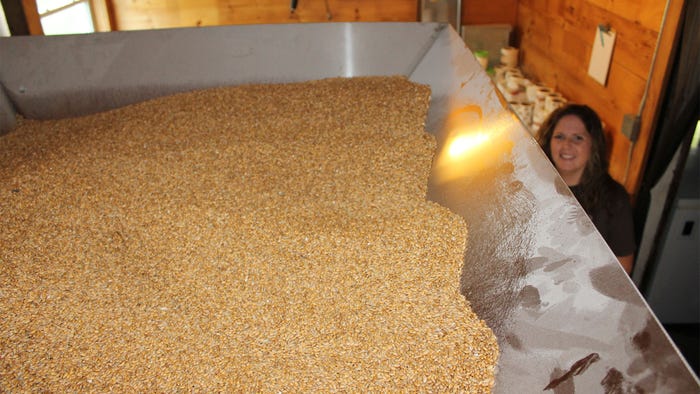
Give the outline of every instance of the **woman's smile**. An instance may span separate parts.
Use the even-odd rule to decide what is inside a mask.
[[[568,115],[561,118],[555,127],[551,140],[550,147],[552,159],[557,169],[569,187],[579,183],[591,154],[591,150],[592,144],[591,137],[582,121],[576,115]]]

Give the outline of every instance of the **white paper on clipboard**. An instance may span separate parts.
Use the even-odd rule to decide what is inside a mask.
[[[604,85],[606,85],[608,73],[610,65],[612,53],[614,47],[616,36],[616,32],[603,26],[598,26],[596,29],[591,57],[589,65],[588,74],[598,82]]]

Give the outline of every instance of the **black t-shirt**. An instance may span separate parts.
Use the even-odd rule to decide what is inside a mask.
[[[586,211],[594,224],[616,256],[624,256],[629,255],[635,252],[636,245],[634,236],[633,217],[629,196],[623,186],[610,178],[604,186],[607,190],[602,194],[606,196],[605,200]],[[576,198],[581,202],[581,187],[577,185],[570,188]]]

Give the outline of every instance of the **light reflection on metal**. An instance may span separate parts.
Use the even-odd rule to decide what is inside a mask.
[[[475,132],[471,133],[467,133],[458,135],[453,139],[448,148],[448,153],[451,158],[457,159],[484,144],[489,140],[489,135],[483,132]]]
[[[512,123],[512,119],[507,116],[501,116],[493,120],[484,121],[481,107],[474,105],[468,105],[452,111],[447,122],[449,132],[442,149],[438,153],[434,168],[436,180],[441,183],[472,176],[485,169],[498,164],[507,158],[514,144],[508,137],[507,129]]]
[[[345,68],[344,77],[351,77],[355,75],[354,65],[353,63],[355,60],[356,56],[354,52],[354,47],[355,43],[352,25],[348,23],[344,25],[343,33],[343,37]]]

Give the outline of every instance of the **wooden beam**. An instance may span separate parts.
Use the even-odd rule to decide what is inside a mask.
[[[29,30],[31,35],[42,35],[44,34],[36,4],[36,0],[22,0],[22,5]]]
[[[674,65],[670,62],[674,59],[678,44],[679,26],[683,13],[685,0],[668,0],[669,2],[666,18],[661,27],[658,50],[651,73],[647,98],[641,117],[640,139],[635,143],[630,163],[629,176],[625,183],[626,188],[634,195],[638,192],[641,182],[641,175],[645,169],[646,160],[648,156],[652,139],[654,135],[660,114],[660,110],[670,72]]]
[[[90,7],[92,11],[93,19],[93,25],[96,32],[106,32],[114,30],[115,26],[111,0],[90,0]]]

